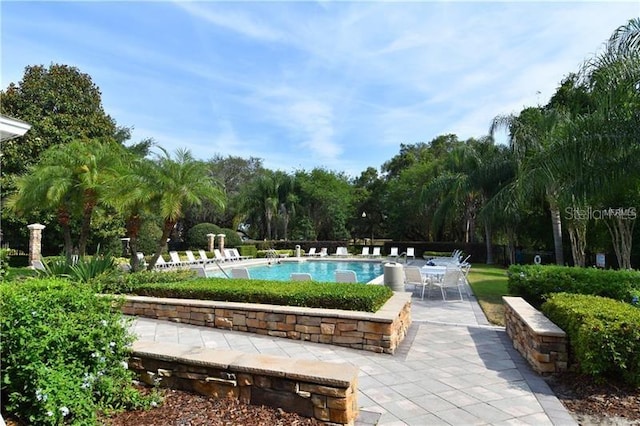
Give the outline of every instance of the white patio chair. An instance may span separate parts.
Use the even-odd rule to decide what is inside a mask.
[[[241,256],[237,248],[235,248],[229,249],[233,255],[235,259],[242,260],[246,260],[251,258],[251,256]]]
[[[234,278],[239,278],[250,279],[250,275],[248,269],[246,268],[232,268],[231,271],[231,277]]]
[[[224,257],[229,260],[232,261],[238,261],[240,260],[231,249],[224,249]]]
[[[320,254],[316,253],[316,249],[315,247],[311,247],[309,250],[309,252],[304,255],[307,256],[316,256]]]
[[[377,257],[381,257],[381,248],[378,246],[374,247],[373,246],[372,253],[372,257],[377,258]]]
[[[291,273],[290,278],[291,281],[310,281],[313,279],[312,278],[311,274],[307,273]]]
[[[219,249],[214,249],[214,252],[215,260],[220,262],[224,262],[228,260],[226,257],[222,255]]]
[[[317,254],[321,257],[327,256],[328,255],[327,248],[321,248],[321,250],[319,254]]]
[[[443,300],[447,300],[446,295],[447,289],[452,288],[457,288],[460,297],[460,301],[463,301],[462,288],[463,285],[462,280],[462,270],[458,267],[447,267],[446,271],[441,281],[433,281],[433,286],[440,288]]]
[[[357,276],[355,271],[351,270],[336,270],[335,273],[335,282],[346,283],[357,283]]]
[[[421,300],[424,300],[424,293],[426,288],[430,286],[432,282],[429,277],[423,275],[419,267],[414,267],[410,266],[404,268],[405,286],[413,286],[413,292],[419,287],[421,288]]]

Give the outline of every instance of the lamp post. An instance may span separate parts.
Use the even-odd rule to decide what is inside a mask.
[[[373,224],[370,218],[369,221],[371,229],[371,245],[375,244],[374,243],[374,233]],[[366,220],[367,217],[367,213],[364,211],[363,210],[361,217]]]

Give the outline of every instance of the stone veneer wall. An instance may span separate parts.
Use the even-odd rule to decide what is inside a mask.
[[[411,293],[396,292],[377,313],[353,311],[227,302],[146,297],[142,296],[127,296],[123,309],[124,314],[245,332],[330,344],[375,352],[392,354],[404,338],[411,323]]]
[[[265,355],[245,354],[235,351],[216,350],[204,348],[190,348],[185,346],[152,342],[135,342],[128,367],[137,373],[141,380],[149,384],[185,390],[219,398],[234,398],[246,403],[276,407],[308,417],[337,424],[353,425],[358,412],[357,397],[357,386],[358,368],[351,365],[310,360],[299,360]]]
[[[541,374],[560,372],[567,370],[568,356],[568,345],[566,333],[534,307],[520,297],[511,297],[503,296],[505,312],[505,321],[506,331],[514,346],[529,363],[535,371]]]

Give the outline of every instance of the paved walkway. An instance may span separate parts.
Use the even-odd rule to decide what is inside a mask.
[[[328,345],[174,323],[141,318],[135,320],[132,327],[139,339],[182,344],[186,346],[231,349],[245,352],[353,364],[359,368],[358,397],[360,413],[355,425],[578,425],[541,378],[531,370],[523,359],[513,348],[503,328],[489,326],[474,297],[465,296],[465,301],[453,301],[457,295],[452,295],[452,301],[442,301],[439,292],[433,292],[431,299],[422,301],[414,296],[412,303],[412,323],[407,336],[394,355],[380,354]]]

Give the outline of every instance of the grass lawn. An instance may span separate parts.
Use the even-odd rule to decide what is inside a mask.
[[[468,279],[470,285],[479,303],[490,323],[497,325],[504,325],[504,309],[502,299],[502,295],[508,295],[506,269],[494,265],[474,264],[469,272]]]

